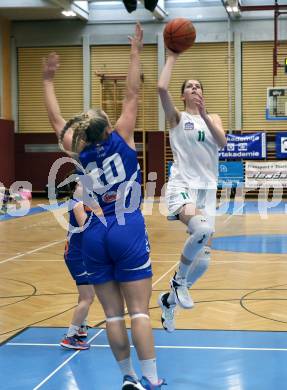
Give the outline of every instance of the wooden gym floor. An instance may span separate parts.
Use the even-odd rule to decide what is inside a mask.
[[[192,296],[197,305],[190,311],[177,310],[177,329],[255,330],[276,331],[285,331],[287,320],[287,269],[285,243],[287,231],[285,209],[271,214],[263,219],[255,212],[240,215],[226,214],[217,216],[215,240],[224,250],[216,249],[212,251],[212,260],[209,270],[195,285],[192,291]],[[59,225],[51,212],[42,212],[20,218],[0,221],[1,246],[0,251],[0,342],[3,342],[28,326],[53,327],[65,327],[69,325],[73,309],[77,302],[77,291],[63,260],[63,252],[66,233]],[[153,328],[161,328],[160,313],[157,303],[158,293],[167,289],[169,280],[177,264],[186,235],[184,226],[178,221],[168,221],[159,211],[159,203],[154,203],[152,215],[145,216],[151,244],[154,275],[153,282],[153,294],[150,307]],[[90,310],[89,326],[101,325],[105,318],[97,300]],[[251,250],[243,249],[249,238],[257,237]],[[280,246],[272,253],[268,248],[270,238]],[[236,236],[230,240],[232,249],[223,247],[229,236]]]

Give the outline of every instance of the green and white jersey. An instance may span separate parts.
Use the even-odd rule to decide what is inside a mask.
[[[217,188],[218,172],[218,147],[211,133],[206,124],[200,115],[193,115],[187,112],[182,112],[180,121],[178,125],[170,130],[170,143],[173,155],[173,163],[169,180],[175,183],[184,183],[190,188],[200,189],[201,188]]]

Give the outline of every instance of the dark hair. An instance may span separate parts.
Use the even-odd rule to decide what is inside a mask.
[[[107,118],[103,116],[98,116],[95,118],[90,119],[89,125],[86,130],[86,138],[87,142],[91,143],[95,143],[99,142],[103,139],[103,135],[105,130],[108,125]]]
[[[67,184],[67,189],[68,195],[71,199],[72,198],[77,186],[79,182],[78,178],[75,178],[74,180]],[[72,171],[69,175],[76,174],[76,171]]]
[[[68,178],[74,175],[74,178],[70,182],[66,184],[64,188],[64,192],[66,193],[68,197],[72,199],[77,186],[79,182],[79,178],[78,173],[76,170],[72,170],[74,171],[69,172],[66,178]]]
[[[189,80],[190,79],[186,80],[185,80],[182,85],[181,88],[181,95],[183,95],[184,91],[185,88],[187,83]],[[201,81],[197,79],[194,79],[198,81],[201,87],[202,91],[204,90],[203,87],[203,85]]]
[[[78,172],[75,170],[71,170],[64,178],[64,180],[70,178],[74,175],[73,179],[69,182],[64,185],[59,189],[58,187],[57,189],[56,198],[59,199],[63,199],[61,198],[67,197],[72,199],[73,197],[73,195],[79,182]]]

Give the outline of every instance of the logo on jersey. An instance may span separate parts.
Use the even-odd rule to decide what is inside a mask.
[[[111,203],[119,199],[119,197],[116,191],[108,191],[110,192],[106,192],[102,197],[103,202],[107,203]]]
[[[184,130],[194,130],[194,123],[192,122],[185,122],[184,125]]]
[[[147,230],[145,228],[145,240],[146,252],[149,253],[150,251],[150,246],[148,236]]]
[[[99,153],[103,152],[105,149],[104,147],[100,145],[96,145],[96,152]]]
[[[104,158],[106,154],[105,152],[105,148],[104,147],[100,145],[96,145],[96,152],[98,157],[100,158]]]

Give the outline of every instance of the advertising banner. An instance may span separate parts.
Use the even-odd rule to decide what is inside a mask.
[[[276,136],[276,157],[279,158],[283,158],[287,159],[287,132],[283,132],[281,133],[277,133]]]
[[[268,188],[272,187],[277,188],[287,187],[287,162],[280,161],[260,162],[251,162],[247,161],[245,164],[245,187],[250,188],[256,188],[261,187]]]
[[[243,164],[244,163],[235,161],[236,162],[221,162],[223,161],[219,162],[219,177],[218,184],[219,188],[223,188],[225,187],[229,188],[236,187],[242,185],[242,184],[244,180],[244,171]]]
[[[257,160],[266,158],[266,134],[262,132],[247,134],[243,135],[239,135],[227,134],[227,145],[223,149],[219,150],[219,159],[246,159],[250,160],[254,159]]]

